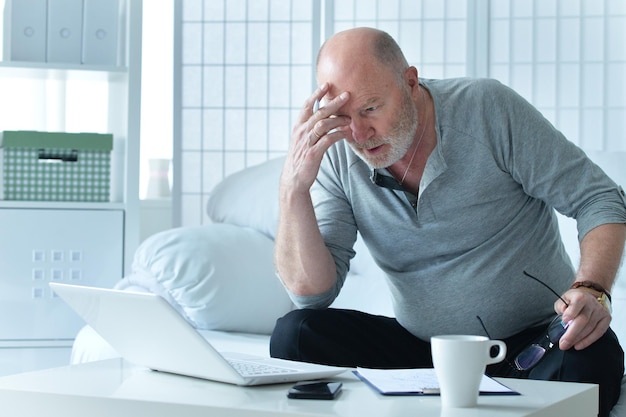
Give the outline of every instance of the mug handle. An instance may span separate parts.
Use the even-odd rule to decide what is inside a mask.
[[[493,364],[498,363],[505,359],[506,354],[507,350],[506,345],[503,341],[497,340],[492,340],[490,344],[489,343],[489,348],[488,352],[490,352],[492,347],[497,346],[499,347],[499,354],[494,357],[489,356],[488,361],[487,359],[487,364]]]

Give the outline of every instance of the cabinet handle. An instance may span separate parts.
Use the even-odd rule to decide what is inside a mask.
[[[74,149],[71,150],[69,154],[51,151],[47,152],[43,149],[38,149],[38,158],[39,162],[44,162],[48,163],[50,162],[54,163],[67,162],[78,162],[78,151]]]

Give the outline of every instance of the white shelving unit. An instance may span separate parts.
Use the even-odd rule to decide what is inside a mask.
[[[29,62],[0,61],[0,83],[14,87],[10,95],[4,87],[0,96],[0,130],[27,130],[112,133],[114,137],[111,176],[112,199],[110,203],[0,201],[0,331],[0,375],[68,364],[73,337],[84,323],[49,290],[48,283],[52,281],[81,283],[87,285],[111,286],[127,272],[140,239],[139,204],[139,141],[140,137],[142,0],[121,0],[124,10],[120,33],[123,57],[121,66],[106,66]]]

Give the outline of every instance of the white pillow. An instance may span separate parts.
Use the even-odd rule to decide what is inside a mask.
[[[153,235],[142,243],[135,254],[131,273],[117,288],[129,287],[144,288],[164,297],[175,307],[198,329],[232,331],[267,334],[272,332],[276,319],[290,311],[294,307],[275,273],[273,262],[273,241],[255,230],[227,224],[211,224],[204,226],[172,229]]]
[[[278,222],[278,194],[279,180],[285,158],[279,157],[232,174],[223,180],[213,188],[207,202],[207,214],[212,221],[218,223],[228,223],[253,228],[274,239]]]

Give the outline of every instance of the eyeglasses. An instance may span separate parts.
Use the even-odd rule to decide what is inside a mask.
[[[562,315],[559,314],[552,320],[547,329],[544,339],[540,343],[531,345],[527,347],[521,352],[517,356],[514,361],[514,364],[517,370],[522,371],[530,370],[544,357],[545,353],[556,346],[568,327],[570,323],[564,323],[562,319]]]
[[[547,328],[545,336],[542,341],[538,343],[534,343],[527,347],[518,354],[514,360],[513,364],[508,363],[513,367],[519,371],[526,371],[531,369],[538,364],[548,351],[558,344],[561,338],[569,326],[571,322],[563,322],[561,313],[551,321]],[[531,278],[544,286],[554,294],[567,306],[569,305],[559,294],[546,284],[537,278],[524,271],[524,275]],[[488,337],[491,338],[481,318],[476,316]]]

